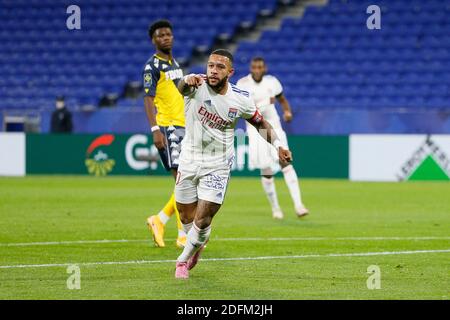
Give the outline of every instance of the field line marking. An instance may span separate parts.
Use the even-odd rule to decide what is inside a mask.
[[[443,249],[439,250],[426,250],[404,251],[371,252],[355,253],[341,253],[319,254],[300,255],[280,256],[270,256],[248,257],[220,258],[210,258],[202,259],[202,262],[229,261],[240,261],[263,260],[286,259],[318,258],[335,257],[359,257],[370,256],[393,255],[421,254],[428,253],[450,253],[450,249]],[[167,263],[175,263],[177,260],[134,260],[132,261],[100,262],[72,263],[44,264],[14,265],[8,265],[0,266],[0,269],[34,268],[53,267],[66,267],[70,265],[86,266],[109,265],[119,265],[142,264]]]
[[[414,240],[412,241],[433,240],[450,240],[450,237],[435,237],[431,236],[427,237],[422,237],[272,237],[266,238],[262,237],[222,238],[212,238],[213,241],[330,241],[334,240],[339,241],[384,241],[388,240],[401,241]],[[120,243],[136,243],[153,242],[149,239],[118,239],[88,240],[61,241],[39,242],[9,243],[0,243],[0,247],[12,247],[33,246],[60,245],[83,244],[97,244]],[[166,239],[166,241],[175,241],[175,239]]]
[[[101,240],[84,240],[64,241],[60,241],[40,242],[36,242],[14,243],[0,243],[0,247],[6,247],[29,246],[33,246],[60,245],[83,244],[91,244],[114,243],[121,243],[144,242],[150,242],[150,239],[145,240],[137,239],[114,239],[112,240],[105,239]]]
[[[450,240],[450,236],[438,237],[428,236],[430,237],[281,237],[261,238],[257,237],[241,238],[222,238],[214,239],[212,240],[225,241],[288,241],[292,240],[299,241],[327,241],[331,240],[358,241],[367,241],[374,240],[378,241],[391,240]]]

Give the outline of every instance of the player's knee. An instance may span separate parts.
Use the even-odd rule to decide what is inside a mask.
[[[196,205],[188,204],[190,205],[183,204],[176,202],[177,209],[179,213],[180,219],[180,220],[183,224],[187,224],[192,222],[194,218],[196,209]]]
[[[192,220],[189,215],[184,212],[180,210],[179,209],[179,213],[180,221],[184,224],[188,224],[192,222]]]
[[[212,219],[212,217],[206,216],[204,217],[196,218],[195,221],[196,226],[200,229],[204,229],[208,227],[211,223]]]
[[[184,206],[179,204],[180,203],[176,203],[177,209],[179,213],[180,219],[184,224],[184,220],[187,219],[187,211]]]
[[[261,169],[261,175],[267,178],[271,178],[273,176],[273,172],[271,168],[263,168],[265,169]]]
[[[179,210],[180,216],[180,221],[184,224],[188,224],[192,222],[192,220],[187,216],[180,211]]]

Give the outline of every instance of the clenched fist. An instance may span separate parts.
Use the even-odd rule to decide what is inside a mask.
[[[279,147],[278,150],[279,160],[281,164],[287,164],[291,162],[292,162],[292,154],[289,150],[282,148],[284,147]]]
[[[202,76],[197,74],[189,74],[191,75],[187,75],[184,79],[185,84],[189,85],[188,86],[197,88],[204,83],[202,82],[204,81]]]

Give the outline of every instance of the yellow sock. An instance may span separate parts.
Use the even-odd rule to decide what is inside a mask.
[[[174,194],[173,192],[169,200],[166,204],[162,210],[162,212],[166,214],[169,218],[173,215],[175,211],[175,206]]]
[[[183,228],[180,218],[179,212],[176,206],[176,202],[174,197],[174,210],[176,215],[177,225],[178,232],[178,236],[181,237],[186,235]]]

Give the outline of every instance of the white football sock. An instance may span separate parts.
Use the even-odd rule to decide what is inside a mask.
[[[182,222],[182,227],[185,234],[189,234],[188,233],[191,229],[193,225],[193,222],[187,224],[183,224]]]
[[[187,262],[195,253],[202,245],[204,245],[209,238],[211,231],[211,225],[203,229],[199,229],[193,222],[193,226],[187,234],[187,239],[186,244],[181,255],[177,259],[178,262]]]
[[[277,195],[276,191],[275,182],[273,177],[269,178],[267,178],[263,176],[261,179],[262,185],[265,192],[272,208],[272,210],[278,210],[280,209]]]
[[[166,215],[163,211],[160,211],[158,215],[158,216],[163,224],[165,225],[168,221],[170,218],[170,217]]]
[[[295,170],[292,165],[288,165],[288,166],[282,169],[283,174],[287,185],[290,192],[291,197],[294,203],[295,208],[303,207],[304,206],[302,202],[301,195],[300,187],[299,186],[298,177]]]

